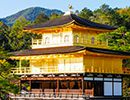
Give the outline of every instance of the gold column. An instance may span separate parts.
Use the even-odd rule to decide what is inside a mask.
[[[20,58],[19,63],[20,73],[22,73],[21,66],[21,60]]]

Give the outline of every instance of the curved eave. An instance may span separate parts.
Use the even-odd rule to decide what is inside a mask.
[[[74,55],[78,55],[76,56],[80,55],[80,56],[84,54],[85,52],[85,50],[80,50],[82,51],[73,52],[65,53],[61,53],[57,54],[59,53],[55,54],[49,54],[35,55],[23,55],[15,56],[11,56],[10,59],[20,60],[24,60],[37,59],[45,59],[49,58],[47,59],[52,58],[58,58],[62,57],[61,58],[63,57],[67,58],[65,57],[69,58],[67,57],[71,58],[69,57],[74,57]]]
[[[46,22],[45,23],[32,25],[25,27],[24,31],[32,32],[43,31],[47,31],[47,30],[59,28],[70,27],[71,24],[77,25],[78,27],[76,28],[80,27],[80,29],[88,29],[102,31],[111,31],[117,28],[108,25],[97,23],[90,21],[86,19],[84,19],[80,17],[73,14],[71,14],[69,15],[63,16],[59,18],[52,20],[50,20]],[[72,25],[71,27],[74,28]]]
[[[46,27],[40,28],[36,28],[32,29],[34,28],[30,29],[26,29],[22,31],[27,32],[32,33],[30,32],[35,33],[41,33],[39,32],[43,33],[41,32],[47,32],[53,30],[60,30],[64,28],[69,28],[74,29],[78,30],[76,29],[83,30],[90,30],[102,32],[109,32],[115,30],[113,29],[109,30],[107,29],[95,28],[91,27],[87,26],[89,27],[85,26],[84,26],[74,21],[71,22],[63,25],[56,26]]]
[[[62,28],[67,27],[72,27],[72,26],[74,22],[75,21],[72,21],[63,25],[53,26],[40,28],[30,28],[26,29],[26,28],[22,31],[27,32],[31,32],[34,33],[32,32],[36,33],[42,31],[42,32],[50,30]]]
[[[130,56],[119,55],[111,54],[101,53],[95,52],[87,51],[86,50],[85,55],[91,55],[96,57],[97,56],[102,57],[100,56],[105,57],[110,57],[113,58],[111,57],[116,58],[120,58],[125,59],[130,58]]]
[[[73,27],[71,28],[74,29],[86,30],[90,30],[102,32],[109,32],[115,30],[113,29],[114,30],[103,29],[97,28],[87,27],[82,25],[78,23],[74,23]]]
[[[19,59],[24,57],[26,60],[26,57],[30,57],[31,59],[31,57],[35,58],[36,56],[36,58],[40,56],[44,56],[44,58],[52,56],[53,57],[55,56],[60,57],[57,55],[63,55],[63,56],[68,54],[72,54],[74,55],[78,54],[83,55],[89,55],[93,56],[108,57],[121,58],[123,59],[130,58],[130,53],[128,52],[124,52],[112,50],[105,49],[95,48],[88,47],[76,46],[69,46],[65,47],[55,47],[51,48],[37,49],[24,50],[11,53],[15,56],[10,57],[13,58],[19,58]]]
[[[12,56],[13,55],[11,58],[17,59],[15,58],[20,58],[24,57],[24,58],[28,57],[32,57],[45,56],[45,57],[48,56],[62,55],[71,54],[84,54],[82,53],[86,51],[83,51],[86,49],[83,47],[77,47],[71,46],[69,47],[55,47],[51,48],[37,49],[25,50],[14,52],[12,52]]]
[[[121,58],[125,59],[130,58],[130,53],[129,52],[125,52],[113,50],[106,49],[94,48],[86,47],[86,51],[85,54],[88,55],[99,56],[110,57]]]

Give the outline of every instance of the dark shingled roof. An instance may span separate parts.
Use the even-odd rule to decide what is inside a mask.
[[[114,50],[106,49],[96,48],[86,47],[86,50],[92,52],[101,53],[108,54],[119,55],[126,56],[130,56],[130,52],[126,52]]]
[[[24,28],[25,30],[39,28],[45,28],[50,27],[59,26],[71,23],[74,23],[81,26],[88,27],[96,28],[101,29],[103,29],[112,30],[117,28],[110,26],[106,25],[93,22],[82,18],[77,16],[74,14],[69,14],[71,15],[66,15],[56,19],[52,20],[50,20],[42,24],[39,24],[28,26]]]
[[[112,50],[105,49],[95,48],[88,47],[76,46],[68,46],[64,47],[59,47],[45,48],[37,49],[23,50],[11,53],[15,56],[29,56],[38,55],[42,55],[57,54],[63,54],[76,52],[84,50],[97,53],[109,54],[118,55],[126,56],[130,56],[130,53],[129,52],[125,52]]]
[[[78,47],[74,46],[68,46],[64,47],[55,47],[47,48],[33,49],[24,50],[13,52],[12,54],[16,56],[27,56],[38,55],[42,55],[55,54],[59,54],[70,53],[79,51],[84,50],[84,48],[79,46]]]

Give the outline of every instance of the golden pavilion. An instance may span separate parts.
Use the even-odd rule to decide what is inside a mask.
[[[102,96],[105,97],[122,97],[122,91],[123,75],[128,74],[126,69],[124,68],[122,63],[123,59],[130,58],[130,53],[112,50],[109,50],[107,40],[104,42],[98,40],[98,35],[102,33],[113,31],[115,28],[110,26],[97,23],[81,18],[74,14],[70,13],[65,13],[62,17],[52,20],[50,20],[42,24],[33,25],[25,27],[24,31],[29,32],[36,34],[41,34],[41,39],[32,39],[32,46],[31,44],[32,49],[18,51],[14,52],[11,58],[19,61],[19,67],[13,68],[12,73],[20,76],[21,78],[20,83],[22,91],[22,86],[24,83],[28,83],[29,88],[26,92],[31,94],[25,97],[33,97],[41,98],[52,97],[56,98],[60,97],[69,98],[79,98],[87,96],[92,97]],[[28,66],[22,66],[22,61],[26,61],[30,62]],[[79,100],[81,99],[76,99]]]

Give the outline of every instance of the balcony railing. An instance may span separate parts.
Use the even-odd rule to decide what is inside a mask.
[[[118,74],[130,74],[130,68],[124,68],[121,70],[117,69],[113,69],[113,70],[109,68],[101,68],[99,67],[95,68],[88,66],[90,67],[85,67],[85,70],[84,67],[80,68],[81,67],[77,68],[72,68],[74,69],[70,68],[66,68],[68,69],[63,68],[63,69],[58,68],[55,66],[54,66],[50,68],[43,68],[45,67],[38,68],[40,67],[36,68],[26,67],[14,68],[12,69],[12,73],[15,74],[49,74],[64,73],[83,73],[87,72],[91,73],[89,72],[94,73],[103,73]]]
[[[34,69],[30,67],[21,67],[19,68],[13,68],[11,72],[11,73],[16,74],[47,74],[60,73],[83,73],[84,71],[84,69],[82,68],[78,68],[71,70],[73,69],[65,69],[51,68],[34,68]]]
[[[11,71],[11,73],[16,74],[27,74],[31,73],[31,68],[29,67],[21,67],[19,68],[13,68]]]
[[[99,47],[97,48],[101,47],[104,48],[108,47],[108,43],[106,42],[102,42],[98,40],[95,40],[92,44],[92,41],[90,40],[85,40],[87,41],[79,42],[74,41],[75,46],[76,45],[80,45],[92,47]]]
[[[90,40],[80,41],[78,42],[74,41],[70,41],[66,42],[62,41],[56,43],[52,41],[51,41],[48,43],[43,43],[45,42],[41,39],[32,39],[32,48],[43,48],[50,47],[65,46],[74,46],[72,45],[77,46],[79,46],[77,45],[82,46],[96,47],[101,48],[99,47],[106,48],[108,47],[108,43],[107,42],[103,42],[96,40],[92,43],[92,41]]]
[[[59,90],[57,93],[56,90],[52,89],[45,89],[43,93],[42,90],[43,89],[34,89],[32,89],[36,91],[34,91],[22,93],[15,95],[14,94],[10,94],[9,97],[14,100],[15,99],[40,99],[49,100],[49,99],[53,100],[51,99],[56,100],[62,100],[60,99],[68,100],[72,100],[70,99],[75,100],[84,100],[85,98],[89,98],[90,96],[93,97],[94,91],[93,91],[89,89],[84,90],[86,91],[85,94],[83,94],[81,89],[59,89]]]
[[[42,45],[42,39],[32,39],[32,45]]]

